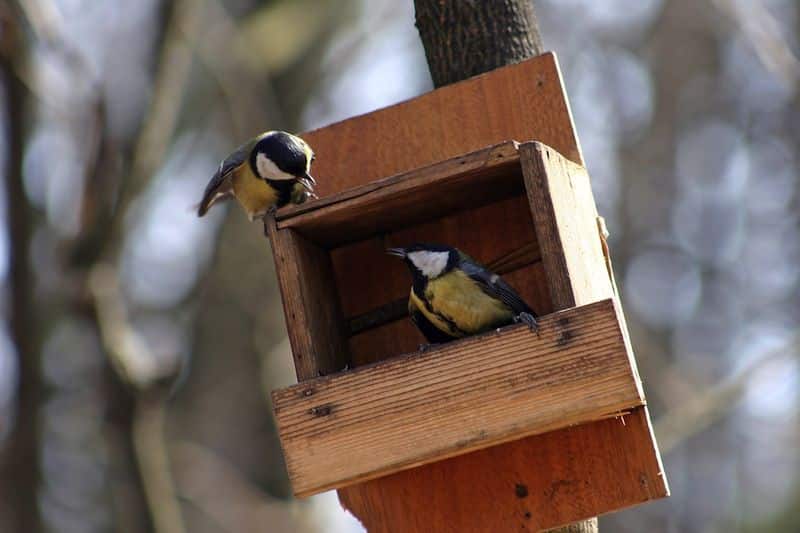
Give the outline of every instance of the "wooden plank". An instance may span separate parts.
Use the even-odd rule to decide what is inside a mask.
[[[546,145],[536,142],[520,145],[520,160],[533,219],[551,292],[551,298],[555,309],[564,309],[616,296],[612,275],[609,270],[610,260],[598,227],[598,216],[588,173],[584,167],[574,164]],[[621,309],[624,338],[631,354],[630,363],[637,380],[637,385],[641,390],[641,382]]]
[[[444,345],[439,348],[290,387],[273,393],[273,404],[290,477],[296,494],[304,496],[489,446],[514,438],[604,418],[643,403],[630,368],[613,300],[607,300],[542,317],[538,335],[521,325],[503,331]]]
[[[277,230],[274,218],[268,217],[265,221],[265,232],[270,239],[278,282],[280,288],[297,377],[300,381],[340,370],[347,364],[346,326],[342,315],[330,257],[327,252],[304,238],[292,230]]]
[[[282,210],[278,214],[278,229],[293,228],[317,243],[329,248],[438,217],[497,201],[524,192],[516,142],[507,142],[349,190],[314,202]]]
[[[313,171],[318,180],[318,193],[321,198],[389,176],[405,172],[513,139],[524,141],[536,139],[548,144],[576,163],[583,163],[555,54],[545,54],[433,91],[411,100],[302,134],[314,149],[317,156]]]
[[[624,417],[608,419],[550,432],[448,459],[355,485],[339,491],[340,499],[345,508],[358,510],[362,525],[371,533],[435,532],[439,533],[536,532],[592,517],[612,509],[620,509],[662,497],[666,489],[662,471],[653,465],[651,444],[639,436],[648,434],[648,418],[644,407],[637,407]]]
[[[597,227],[597,214],[588,174],[585,168],[571,162],[546,145],[533,141],[520,147],[521,162],[533,219],[541,249],[546,272],[550,283],[552,300],[555,307],[561,309],[583,304],[612,296],[613,292]]]

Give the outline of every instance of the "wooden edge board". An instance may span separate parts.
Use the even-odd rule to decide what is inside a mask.
[[[543,316],[536,334],[521,325],[451,343],[424,352],[402,356],[345,372],[313,379],[273,392],[272,399],[289,475],[296,495],[305,496],[359,482],[519,438],[608,417],[645,403],[634,380],[614,301],[609,299]]]
[[[284,207],[275,214],[279,229],[291,226],[299,225],[308,220],[324,216],[333,211],[349,209],[354,201],[364,196],[379,193],[391,194],[404,192],[441,179],[456,178],[471,172],[511,164],[519,160],[518,142],[510,140],[414,170],[385,178],[335,194],[298,205]]]

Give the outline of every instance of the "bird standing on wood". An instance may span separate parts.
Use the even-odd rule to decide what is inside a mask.
[[[251,221],[273,212],[278,208],[290,203],[301,204],[309,198],[317,198],[313,191],[316,182],[309,173],[314,156],[311,147],[299,137],[282,131],[268,131],[257,136],[241,146],[223,161],[207,186],[198,208],[198,216],[203,216],[214,203],[232,196],[236,198],[247,214]]]
[[[527,323],[532,330],[537,329],[536,314],[505,281],[456,248],[434,244],[416,244],[403,248],[390,248],[387,253],[403,258],[411,272],[413,281],[408,304],[409,316],[430,343],[442,343],[519,322]]]

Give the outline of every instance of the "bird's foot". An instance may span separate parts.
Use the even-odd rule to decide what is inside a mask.
[[[539,331],[539,326],[537,320],[531,313],[523,312],[514,317],[513,322],[516,323],[523,323],[528,325],[530,331],[536,333],[538,337]]]
[[[423,353],[427,351],[435,345],[431,343],[423,343],[418,346],[418,352]]]
[[[323,377],[332,374],[347,371],[351,369],[349,363],[346,363],[343,368],[329,372],[325,372],[319,368],[318,373],[318,377]]]
[[[269,220],[274,218],[278,209],[276,205],[272,205],[263,212],[259,213],[251,214],[250,216],[250,220],[253,221],[261,219],[265,224]]]

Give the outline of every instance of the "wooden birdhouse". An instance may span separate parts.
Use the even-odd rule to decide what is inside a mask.
[[[273,392],[274,410],[292,487],[298,497],[338,488],[341,501],[372,531],[532,531],[561,525],[668,495],[667,487],[611,270],[605,242],[555,56],[548,54],[428,93],[416,99],[304,134],[316,152],[320,200],[280,210],[268,225],[299,384]],[[406,306],[411,280],[404,263],[385,254],[386,248],[422,241],[454,245],[504,277],[540,315],[538,333],[519,325],[418,351],[424,340],[407,317]]]

